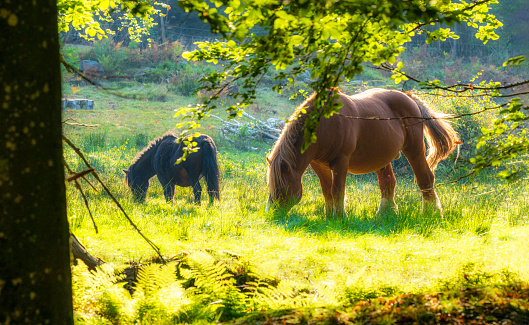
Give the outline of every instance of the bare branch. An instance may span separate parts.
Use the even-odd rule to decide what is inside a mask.
[[[496,106],[490,107],[485,108],[475,112],[458,114],[459,115],[451,115],[443,117],[428,117],[416,116],[394,117],[382,118],[378,116],[371,116],[361,117],[344,115],[340,113],[334,113],[337,115],[347,118],[351,119],[366,120],[381,120],[385,121],[390,120],[405,120],[409,119],[426,120],[444,119],[448,120],[452,120],[468,116],[478,115],[487,111],[498,109],[504,107],[508,105],[508,103],[504,103],[504,104]],[[529,107],[525,107],[522,109],[529,109]]]
[[[129,222],[133,227],[148,244],[152,247],[162,260],[165,265],[165,260],[161,253],[159,249],[151,240],[146,237],[132,220],[125,211],[121,205],[111,192],[103,181],[99,177],[97,173],[93,170],[92,174],[101,185],[104,189],[121,211]],[[62,135],[63,140],[72,148],[83,161],[88,168],[93,168],[88,162],[78,147],[75,146],[66,136]]]
[[[94,127],[98,127],[101,125],[99,124],[87,124],[79,122],[77,120],[70,118],[67,119],[62,122],[62,123],[66,125],[75,126],[90,127],[88,128]],[[69,121],[74,121],[72,122],[67,122]]]
[[[75,181],[79,178],[85,176],[85,175],[93,172],[95,168],[91,167],[90,168],[80,172],[74,173],[69,173],[71,174],[67,179],[68,183],[69,182],[76,180]]]
[[[529,84],[529,80],[524,80],[516,83],[499,86],[487,87],[479,86],[471,84],[465,84],[459,83],[448,86],[441,86],[429,83],[428,85],[422,86],[422,88],[430,90],[442,90],[458,94],[457,97],[476,97],[487,96],[499,98],[510,97],[528,94],[529,92],[521,92],[513,94],[492,94],[487,92],[491,91],[490,92],[514,88],[520,86],[524,85]],[[398,74],[418,83],[425,83],[417,78],[416,78],[401,71],[396,71],[396,69],[385,63],[379,67],[375,66],[370,66],[370,68],[380,70],[387,71]],[[477,90],[486,91],[486,93],[479,94],[473,95],[461,95],[461,93]],[[441,94],[439,96],[449,97],[448,96]]]
[[[74,179],[76,189],[78,190],[83,198],[86,207],[93,224],[96,234],[98,233],[98,228],[94,218],[91,212],[88,201],[77,178]],[[71,169],[63,157],[63,163],[64,165],[67,169],[70,174],[74,174],[74,173]],[[83,177],[84,180],[84,176],[79,176]],[[93,171],[93,169],[89,172]]]

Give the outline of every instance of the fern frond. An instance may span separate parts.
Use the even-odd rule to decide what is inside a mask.
[[[151,297],[158,293],[161,288],[169,287],[176,282],[175,271],[175,263],[170,263],[166,265],[152,264],[142,266],[138,273],[137,281],[135,286],[136,292],[140,292],[147,297]]]
[[[188,257],[189,272],[189,276],[194,279],[194,288],[188,289],[188,295],[195,301],[199,301],[203,304],[217,311],[217,318],[230,317],[241,314],[248,308],[248,298],[240,289],[236,287],[236,281],[233,275],[228,272],[226,265],[223,261],[218,261],[209,254],[202,252],[198,252]]]
[[[265,309],[294,308],[305,307],[314,304],[315,293],[309,292],[305,289],[301,290],[295,284],[288,281],[281,281],[277,286],[273,286],[265,282],[256,282],[250,283],[252,287],[250,288],[257,309]]]

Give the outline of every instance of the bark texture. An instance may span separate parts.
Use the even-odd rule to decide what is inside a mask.
[[[0,324],[73,324],[73,316],[68,224],[66,214],[65,184],[62,163],[61,118],[61,78],[60,74],[56,0],[22,1],[0,1],[0,134],[2,138],[0,142]]]

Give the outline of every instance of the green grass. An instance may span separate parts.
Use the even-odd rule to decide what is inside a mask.
[[[174,203],[165,203],[161,186],[154,177],[145,204],[134,204],[129,190],[124,186],[122,169],[127,168],[135,154],[151,139],[176,126],[173,110],[194,100],[176,96],[165,102],[139,101],[106,96],[84,86],[78,96],[96,96],[96,110],[64,112],[64,120],[71,118],[87,124],[100,124],[97,128],[65,126],[65,134],[79,146],[136,224],[160,249],[164,256],[170,257],[201,252],[229,252],[242,256],[245,262],[261,273],[277,279],[296,299],[267,299],[267,306],[273,310],[298,306],[344,306],[365,299],[402,294],[419,294],[440,288],[463,274],[475,273],[496,275],[511,272],[517,280],[529,282],[529,204],[527,182],[523,181],[507,186],[486,175],[440,187],[438,191],[444,210],[444,217],[422,214],[420,194],[411,174],[404,171],[397,174],[397,202],[400,211],[398,215],[376,216],[380,196],[375,175],[349,176],[347,186],[347,219],[329,220],[324,219],[323,201],[317,177],[308,171],[303,178],[304,197],[285,218],[275,218],[265,213],[265,202],[267,197],[265,156],[272,143],[255,143],[262,150],[249,152],[239,151],[218,136],[215,120],[204,122],[201,132],[211,134],[217,143],[222,177],[222,201],[214,206],[192,204],[191,188],[177,188]],[[140,237],[104,192],[93,190],[83,183],[99,230],[96,234],[81,197],[72,185],[68,186],[68,214],[72,231],[92,254],[116,265],[147,261],[156,254],[151,247]],[[261,103],[274,107],[280,117],[288,116],[294,105],[276,106],[285,99],[272,100],[269,92],[263,92]],[[458,178],[463,172],[452,173],[451,161],[439,167],[438,183]],[[71,150],[65,149],[66,159],[72,168],[79,171],[85,168]],[[505,279],[492,275],[486,284],[501,284]],[[198,316],[188,322],[211,318]]]

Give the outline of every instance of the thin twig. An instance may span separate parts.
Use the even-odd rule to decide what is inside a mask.
[[[78,190],[83,198],[86,207],[93,224],[95,231],[96,234],[98,234],[98,228],[94,218],[91,212],[87,198],[82,189],[77,176],[77,178],[72,179],[74,180],[76,189]],[[74,174],[73,170],[71,170],[71,169],[65,160],[63,158],[63,163],[64,165],[67,169],[70,174]],[[91,168],[87,170],[91,172],[92,172],[94,168]],[[84,176],[79,176],[83,177],[84,180]]]
[[[464,179],[469,177],[476,173],[476,171],[474,170],[468,174],[461,176],[457,179],[446,182],[435,184],[432,188],[422,189],[413,189],[404,191],[401,193],[394,196],[397,198],[401,198],[406,195],[413,192],[423,192],[437,189],[440,187],[445,186],[451,184],[457,183]]]
[[[73,126],[79,126],[92,128],[93,127],[98,127],[101,125],[97,124],[87,124],[81,123],[71,118],[69,118],[64,121],[63,120],[63,124]],[[73,122],[67,122],[69,121],[75,121]]]
[[[92,213],[90,209],[88,200],[78,180],[75,180],[75,186],[79,191],[84,201],[86,207],[88,211],[90,217],[92,221],[95,231],[96,234],[98,234],[98,228]]]
[[[151,240],[146,237],[132,220],[125,211],[121,205],[108,188],[102,180],[100,179],[98,174],[93,170],[92,174],[101,185],[104,189],[121,211],[129,222],[133,227],[155,251],[160,257],[164,264],[167,264],[159,249]],[[86,159],[82,153],[79,148],[78,148],[64,135],[62,135],[63,140],[74,150],[83,161],[88,168],[92,167]]]
[[[69,73],[72,73],[80,77],[85,81],[106,93],[113,95],[120,98],[127,99],[137,99],[131,95],[126,95],[113,91],[111,88],[103,86],[97,83],[93,80],[85,75],[85,73],[80,72],[78,69],[67,63],[62,54],[60,58],[60,63],[64,66]],[[131,79],[134,77],[121,77],[120,78]],[[108,79],[107,77],[103,79]]]
[[[368,116],[364,117],[350,116],[339,113],[334,114],[347,118],[351,119],[366,120],[405,120],[409,119],[430,120],[434,120],[438,119],[449,120],[458,119],[464,117],[476,115],[483,113],[487,111],[498,109],[508,105],[510,103],[504,103],[504,104],[496,106],[491,107],[487,107],[478,111],[470,113],[464,113],[456,115],[450,115],[442,117],[430,117],[414,116],[394,117],[382,118],[378,116]],[[529,107],[524,107],[521,109],[529,109]]]
[[[83,177],[87,174],[92,173],[94,170],[93,166],[89,168],[80,172],[75,173],[75,172],[73,173],[69,171],[70,172],[70,176],[67,179],[68,182],[74,181],[75,179],[75,182],[78,178]]]
[[[434,89],[447,91],[449,92],[456,93],[458,97],[477,97],[488,96],[498,98],[502,98],[528,94],[529,92],[522,92],[510,94],[494,94],[486,93],[474,95],[462,95],[460,94],[469,91],[479,90],[488,91],[493,91],[505,89],[511,89],[520,86],[524,85],[529,84],[529,80],[524,80],[516,83],[500,86],[486,87],[469,84],[465,84],[457,83],[453,85],[447,86],[441,86],[433,84],[422,86],[422,88],[432,90]],[[395,71],[396,69],[385,63],[379,67],[375,66],[369,66],[373,69],[387,71],[398,74],[418,83],[423,82],[417,78],[416,78],[401,71]],[[452,95],[448,95],[439,94],[436,96],[448,97]]]
[[[437,187],[445,186],[451,184],[457,183],[462,180],[471,176],[475,174],[476,172],[477,171],[473,170],[471,172],[456,179],[451,181],[440,183],[435,185],[434,188],[439,188]]]

